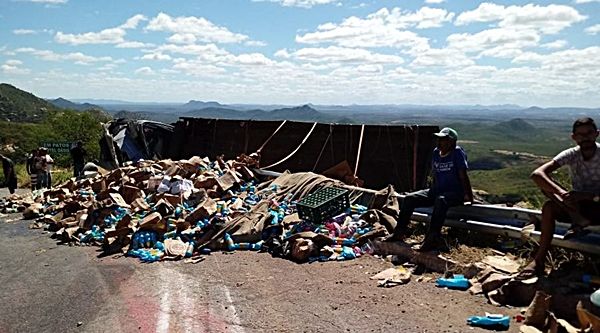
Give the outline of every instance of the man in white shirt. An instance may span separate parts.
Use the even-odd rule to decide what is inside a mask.
[[[51,188],[52,184],[51,183],[51,169],[54,162],[52,158],[47,154],[48,149],[42,146],[39,150],[39,155],[36,164],[37,169],[38,167],[38,175],[37,179],[38,183],[38,189]]]
[[[564,237],[568,238],[578,234],[587,225],[600,223],[600,144],[596,143],[599,132],[593,119],[587,117],[578,119],[573,124],[571,137],[578,145],[563,151],[548,162],[538,168],[531,174],[531,178],[542,191],[550,200],[546,201],[542,209],[541,234],[539,247],[533,260],[520,274],[523,278],[544,273],[544,262],[552,241],[555,229],[555,223],[557,219],[563,222],[571,222],[572,226]],[[562,166],[568,166],[572,185],[572,191],[566,190],[552,178],[551,174]]]

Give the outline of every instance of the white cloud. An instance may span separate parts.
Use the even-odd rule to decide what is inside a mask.
[[[117,48],[139,48],[150,47],[154,47],[155,45],[150,43],[146,43],[135,41],[125,41],[127,42],[123,42],[116,45]]]
[[[526,53],[514,59],[513,62],[518,63],[532,62],[539,63],[546,71],[554,71],[559,70],[564,71],[566,75],[568,70],[572,70],[575,76],[576,72],[597,73],[593,75],[600,75],[600,46],[594,46],[583,49],[572,49],[560,51],[548,54],[539,54],[531,52]],[[571,77],[569,74],[565,77]]]
[[[506,50],[520,50],[527,47],[532,47],[537,46],[541,38],[537,32],[533,30],[517,30],[510,28],[497,28],[482,31],[474,34],[463,33],[459,34],[453,34],[447,37],[448,47],[454,49],[460,50],[464,52],[478,52],[486,50],[500,48]]]
[[[147,17],[141,14],[137,14],[130,18],[123,24],[119,27],[123,29],[136,29],[140,22],[149,20],[147,18]]]
[[[121,43],[125,42],[124,37],[126,34],[126,30],[119,28],[112,28],[108,29],[105,29],[99,32],[89,32],[81,34],[66,34],[60,31],[56,33],[55,38],[55,42],[75,45],[88,44],[112,44]]]
[[[139,14],[130,18],[123,24],[117,27],[105,29],[98,32],[88,32],[80,34],[74,34],[64,33],[60,31],[55,34],[55,39],[58,43],[62,43],[75,45],[88,44],[122,44],[127,42],[124,38],[128,29],[135,29],[141,21],[148,20],[145,16]]]
[[[444,0],[425,0],[425,3],[430,4],[438,4],[443,3],[446,1]]]
[[[174,54],[193,55],[205,59],[216,59],[216,57],[228,55],[230,53],[214,44],[199,45],[195,44],[190,45],[186,45],[164,44],[149,52],[158,52],[165,53],[163,52]]]
[[[24,0],[24,1],[36,3],[57,4],[64,4],[68,2],[68,0]]]
[[[226,58],[225,59],[229,65],[234,64],[232,65],[253,66],[261,66],[272,65],[273,61],[260,53],[249,53],[245,54],[241,54],[236,56],[231,55]]]
[[[251,0],[254,2],[273,2],[281,4],[282,6],[291,7],[295,7],[310,8],[316,5],[322,5],[336,2],[338,0]]]
[[[117,65],[113,63],[107,63],[109,64],[104,64],[104,65],[100,67],[99,67],[94,68],[98,71],[111,71],[118,67],[117,66]]]
[[[76,64],[83,65],[88,65],[92,63],[99,62],[110,62],[114,60],[108,56],[101,57],[97,57],[86,55],[80,52],[61,54],[48,50],[40,50],[32,48],[19,48],[14,51],[18,53],[23,53],[30,54],[40,59],[47,61],[72,61]]]
[[[600,2],[600,0],[575,0],[575,3],[580,4],[589,3],[596,2]]]
[[[330,46],[326,48],[304,48],[296,51],[290,54],[287,50],[280,50],[274,55],[284,58],[292,58],[300,61],[317,62],[365,63],[378,64],[393,63],[398,64],[403,63],[403,59],[399,56],[383,54],[373,53],[367,50],[355,48],[347,48],[334,46]]]
[[[143,67],[136,69],[134,73],[138,75],[153,75],[155,72],[151,68],[146,66],[147,67]]]
[[[194,44],[197,40],[196,36],[194,34],[190,33],[178,33],[171,35],[167,40],[168,42],[176,44]]]
[[[585,20],[587,17],[581,14],[575,9],[569,6],[552,4],[547,6],[541,6],[533,4],[528,4],[524,6],[510,6],[506,7],[492,3],[482,3],[477,9],[461,13],[455,20],[456,25],[465,25],[476,22],[492,22],[499,21],[498,26],[518,30],[534,30],[539,31],[545,34],[555,34],[575,23]]]
[[[204,77],[220,77],[227,72],[224,68],[196,61],[181,60],[176,62],[173,67],[173,69],[186,74],[195,76]]]
[[[317,31],[304,34],[296,37],[296,42],[310,44],[333,43],[346,47],[391,47],[410,50],[411,54],[429,49],[428,39],[406,29],[413,27],[419,29],[429,28],[442,26],[444,22],[449,22],[454,18],[454,13],[450,13],[444,9],[424,7],[415,12],[409,12],[396,8],[389,10],[385,8],[369,15],[364,19],[353,17],[346,18],[341,24],[327,23],[318,26]]]
[[[598,24],[588,27],[584,30],[587,34],[591,35],[595,35],[599,33],[600,31],[600,24]]]
[[[257,47],[263,47],[269,45],[265,42],[261,41],[247,41],[244,43],[246,46]]]
[[[455,14],[447,11],[447,10],[438,8],[422,7],[416,12],[412,13],[406,12],[402,12],[397,8],[393,8],[391,15],[387,19],[393,24],[398,24],[399,27],[406,26],[414,26],[419,29],[441,27],[446,22],[450,22],[454,18]]]
[[[289,53],[287,49],[281,49],[275,52],[274,56],[277,57],[288,59],[291,58],[292,55]]]
[[[11,74],[20,75],[29,74],[30,72],[30,70],[25,68],[20,68],[15,66],[11,66],[6,64],[3,64],[0,68],[4,74]]]
[[[28,29],[15,29],[14,31],[13,29],[13,34],[18,35],[22,35],[37,34],[37,31]]]
[[[361,73],[372,74],[379,74],[383,73],[383,67],[382,65],[372,64],[366,64],[364,65],[360,65],[357,67],[357,71]]]
[[[5,62],[0,68],[4,74],[10,74],[21,75],[30,73],[29,69],[19,67],[24,63],[22,61],[14,59],[10,59]]]
[[[429,67],[433,66],[448,67],[462,67],[474,65],[474,61],[470,59],[463,53],[456,50],[448,49],[430,49],[426,51],[418,54],[410,65],[418,67]]]
[[[148,53],[142,56],[141,59],[144,60],[170,60],[172,59],[171,56],[158,52],[154,53]]]
[[[238,43],[246,41],[250,38],[245,35],[231,32],[227,28],[218,26],[202,17],[196,17],[192,16],[184,17],[172,17],[167,14],[161,12],[155,17],[151,19],[145,29],[149,31],[163,31],[175,33],[172,37],[179,43],[187,42],[193,35],[194,39],[191,43],[196,41],[220,43]]]
[[[551,42],[540,45],[541,47],[549,49],[560,49],[565,47],[569,43],[565,40],[557,40],[552,42]]]

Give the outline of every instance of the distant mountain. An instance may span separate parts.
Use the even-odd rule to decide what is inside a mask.
[[[119,104],[124,105],[129,104],[133,105],[141,103],[118,100],[106,99],[72,99],[70,100],[76,103],[86,103],[100,105],[108,105]]]
[[[192,100],[191,100],[187,103],[182,105],[180,109],[187,110],[196,110],[210,108],[222,108],[227,107],[217,102],[211,101],[207,102]]]
[[[0,86],[0,120],[22,122],[39,122],[47,118],[49,112],[58,108],[47,101],[36,96],[28,92],[19,89],[9,84],[2,83]]]
[[[81,111],[94,109],[93,110],[103,109],[101,107],[93,104],[87,103],[75,103],[61,97],[60,97],[56,99],[49,99],[48,101],[54,105],[60,108],[75,110]]]
[[[180,116],[184,117],[214,118],[223,119],[233,119],[272,120],[312,121],[327,122],[334,122],[336,118],[316,110],[307,105],[302,105],[304,106],[276,109],[271,111],[266,111],[257,109],[246,111],[242,111],[226,108],[217,108],[213,107],[186,112]]]
[[[537,128],[528,122],[523,119],[519,118],[509,120],[492,125],[490,129],[497,132],[501,134],[515,136],[519,137],[524,135],[529,136],[536,134]]]
[[[178,115],[174,114],[153,112],[133,112],[122,110],[117,112],[112,112],[112,117],[115,119],[123,118],[127,119],[144,120],[151,120],[166,123],[175,123],[179,119]]]
[[[294,120],[295,118],[298,120],[315,121],[330,118],[330,116],[316,110],[308,105],[304,105],[302,106],[289,108],[285,108],[273,110],[269,112],[266,112],[268,116],[268,119],[281,120],[289,119],[290,120]]]

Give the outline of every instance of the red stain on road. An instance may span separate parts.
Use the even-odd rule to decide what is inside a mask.
[[[137,329],[142,332],[156,332],[156,326],[157,316],[160,310],[159,300],[155,297],[145,296],[153,294],[151,290],[147,290],[147,288],[130,277],[125,280],[116,275],[114,278],[118,281],[122,281],[119,286],[119,292],[123,301],[125,309],[124,313],[120,318],[121,326],[126,329],[123,331],[130,331],[133,329]]]

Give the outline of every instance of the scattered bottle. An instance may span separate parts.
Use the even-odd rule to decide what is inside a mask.
[[[598,289],[590,295],[590,300],[594,306],[599,307],[600,307],[600,289]]]
[[[227,248],[228,251],[234,251],[235,249],[235,244],[233,240],[229,234],[227,233],[225,233],[224,238],[225,244]]]
[[[464,277],[464,275],[457,275],[459,274],[455,275],[451,278],[438,278],[436,281],[436,285],[439,287],[446,287],[450,289],[466,290],[470,287],[470,283],[469,280]]]
[[[487,312],[485,316],[472,316],[467,319],[467,324],[474,326],[487,328],[494,329],[508,329],[510,325],[510,317],[499,314],[489,314]]]

